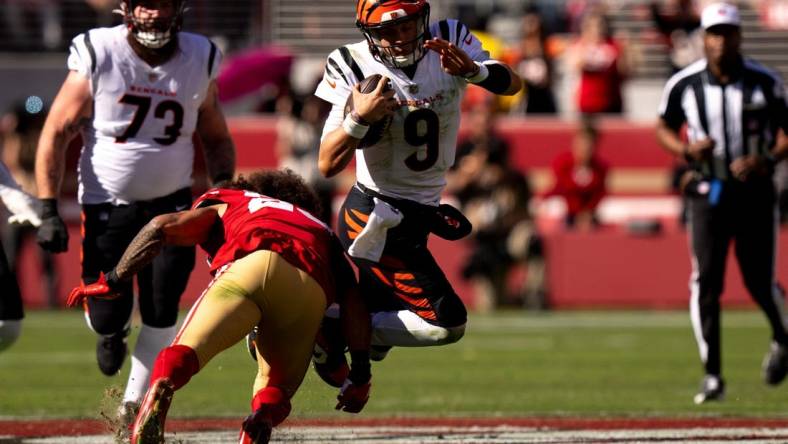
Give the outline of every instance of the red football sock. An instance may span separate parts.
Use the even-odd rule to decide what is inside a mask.
[[[195,374],[200,370],[198,358],[194,350],[187,346],[178,344],[164,348],[159,354],[155,362],[151,377],[152,382],[162,377],[171,379],[175,390],[184,386],[190,379]]]
[[[265,407],[269,414],[273,426],[277,426],[287,418],[291,410],[291,405],[290,401],[282,390],[274,386],[268,386],[258,391],[255,395],[252,401],[252,411],[254,412],[261,408]]]

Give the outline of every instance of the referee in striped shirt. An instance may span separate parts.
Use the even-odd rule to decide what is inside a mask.
[[[726,390],[721,371],[720,338],[720,298],[723,288],[726,257],[731,240],[735,241],[735,252],[747,290],[766,315],[772,330],[772,341],[763,363],[763,375],[766,383],[772,385],[781,383],[788,372],[788,341],[781,311],[783,295],[775,280],[777,224],[776,192],[772,177],[775,164],[788,154],[788,113],[781,79],[771,71],[741,55],[740,17],[737,8],[727,3],[712,3],[703,10],[701,20],[705,32],[704,43],[705,58],[680,71],[669,80],[664,90],[657,129],[658,140],[669,151],[687,160],[692,169],[682,178],[682,189],[688,201],[692,272],[690,280],[690,315],[705,372],[700,391],[694,398],[696,404],[722,399]],[[685,123],[688,142],[682,139],[679,132]]]

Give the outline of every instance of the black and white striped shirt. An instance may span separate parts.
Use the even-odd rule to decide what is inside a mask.
[[[737,78],[725,85],[720,84],[709,70],[705,59],[695,62],[670,78],[666,85],[659,108],[660,116],[667,126],[678,132],[686,122],[689,142],[710,138],[715,142],[712,159],[699,166],[704,174],[725,180],[731,176],[729,166],[732,160],[747,154],[767,154],[776,142],[777,129],[781,128],[788,133],[788,113],[782,81],[778,75],[754,61],[744,58],[743,68]]]

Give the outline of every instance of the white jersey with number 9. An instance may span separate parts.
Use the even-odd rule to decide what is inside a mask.
[[[463,78],[445,73],[441,67],[439,55],[430,50],[419,63],[412,79],[399,69],[390,69],[373,58],[366,41],[346,45],[332,52],[328,57],[323,78],[316,91],[315,95],[334,105],[324,127],[323,136],[341,126],[345,103],[354,85],[370,75],[380,74],[389,78],[400,106],[393,116],[392,123],[380,142],[371,147],[356,151],[356,178],[359,183],[384,195],[411,200],[430,205],[436,205],[445,186],[445,173],[453,165],[461,111],[460,107],[467,82]],[[430,34],[452,42],[462,49],[473,59],[480,62],[489,60],[489,55],[469,29],[454,19],[431,24]]]

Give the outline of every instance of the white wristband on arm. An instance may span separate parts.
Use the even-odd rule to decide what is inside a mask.
[[[478,61],[474,61],[474,64],[479,68],[477,73],[473,76],[465,77],[466,81],[470,83],[476,84],[480,83],[486,79],[489,75],[489,70],[486,65]]]
[[[349,135],[353,138],[361,140],[366,134],[371,126],[357,122],[352,116],[353,113],[348,113],[344,119],[342,125],[343,130]]]

